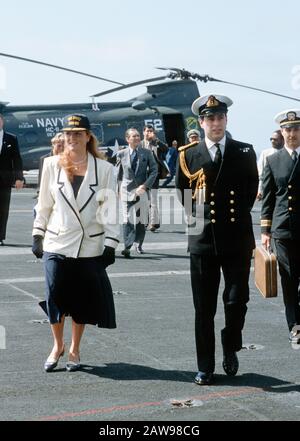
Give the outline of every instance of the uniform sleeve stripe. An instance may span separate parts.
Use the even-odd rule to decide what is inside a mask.
[[[271,227],[272,225],[272,221],[270,220],[261,220],[261,226],[264,227]]]
[[[45,232],[46,230],[42,228],[38,227],[33,227],[34,229],[39,230]]]
[[[109,239],[118,243],[119,243],[119,240],[116,239],[111,237],[106,236],[106,239]]]

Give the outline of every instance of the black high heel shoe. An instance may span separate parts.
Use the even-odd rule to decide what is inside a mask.
[[[44,369],[46,372],[50,372],[54,370],[56,367],[61,356],[62,357],[64,354],[64,348],[61,353],[56,360],[52,361],[48,361],[48,359],[44,364]]]

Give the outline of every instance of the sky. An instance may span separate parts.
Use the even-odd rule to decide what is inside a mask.
[[[36,0],[17,1],[11,0],[1,7],[1,31],[0,52],[26,57],[86,72],[123,83],[127,83],[162,75],[162,71],[156,70],[155,66],[178,67],[228,81],[249,85],[300,98],[300,65],[299,32],[300,3],[296,0],[286,2],[275,0],[271,2],[254,0],[246,3],[235,0],[220,1],[183,0],[112,0],[51,0],[47,3]],[[89,102],[92,94],[111,88],[111,84],[65,72],[32,64],[0,57],[0,101],[7,101],[15,105]],[[200,95],[213,93],[226,95],[235,102],[228,112],[228,128],[235,139],[253,144],[257,153],[270,146],[269,137],[277,127],[273,116],[285,109],[300,108],[300,102],[285,99],[223,84],[209,83],[198,83]],[[99,98],[99,102],[127,100],[145,92],[145,85]]]

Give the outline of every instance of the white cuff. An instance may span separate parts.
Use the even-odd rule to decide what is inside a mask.
[[[106,237],[108,238],[105,238],[104,242],[104,246],[108,246],[113,248],[116,249],[119,243],[120,242],[116,239],[112,239],[114,238]]]
[[[38,235],[44,237],[45,235],[45,230],[41,228],[37,227],[34,227],[32,232],[32,236]]]

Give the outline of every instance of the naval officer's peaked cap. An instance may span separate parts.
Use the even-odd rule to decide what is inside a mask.
[[[199,137],[200,139],[201,135],[201,134],[199,130],[195,129],[192,129],[188,131],[187,134],[187,138],[188,138],[193,135],[195,135]]]
[[[300,125],[300,109],[289,109],[278,113],[275,117],[275,121],[279,124],[281,128],[291,128]]]
[[[227,108],[233,104],[231,99],[225,96],[221,95],[213,94],[209,94],[211,95],[206,95],[198,98],[194,101],[191,108],[193,113],[198,116],[207,116],[212,115],[218,113],[227,113]]]

